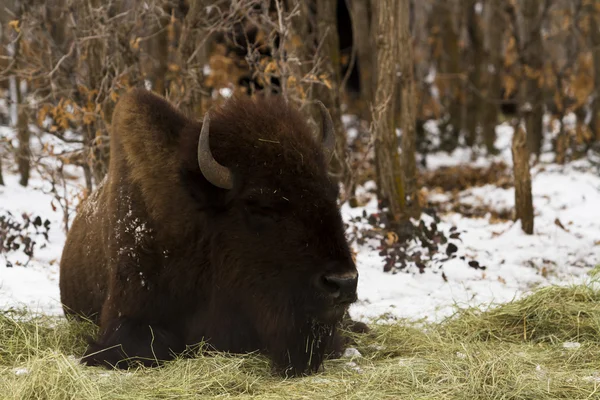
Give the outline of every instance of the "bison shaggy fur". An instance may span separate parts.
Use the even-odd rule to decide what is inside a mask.
[[[344,235],[343,223],[337,206],[338,186],[327,174],[328,158],[322,135],[332,135],[331,121],[324,117],[323,134],[310,130],[302,115],[279,97],[237,97],[210,111],[203,123],[189,118],[164,99],[144,90],[133,89],[121,97],[113,114],[110,142],[110,163],[107,176],[91,195],[83,202],[69,232],[60,265],[60,293],[66,316],[93,319],[100,327],[99,337],[91,340],[82,360],[85,364],[127,368],[135,361],[151,367],[183,353],[188,348],[203,341],[215,350],[239,353],[258,351],[270,357],[275,371],[291,376],[319,371],[325,357],[341,342],[336,331],[349,305],[356,300],[357,271]],[[203,125],[209,133],[209,160],[229,173],[228,185],[220,185],[201,168],[199,145]]]

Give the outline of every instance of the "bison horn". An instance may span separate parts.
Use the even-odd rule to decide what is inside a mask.
[[[327,108],[321,101],[317,101],[320,110],[322,121],[322,140],[323,148],[327,161],[330,160],[334,150],[335,142],[334,126],[332,118]]]
[[[210,149],[209,140],[209,132],[210,118],[208,113],[205,114],[198,144],[198,165],[203,175],[211,184],[224,189],[232,189],[233,185],[232,173],[230,169],[218,163],[214,158]]]

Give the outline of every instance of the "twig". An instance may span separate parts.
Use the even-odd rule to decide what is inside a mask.
[[[51,79],[55,73],[63,62],[72,55],[75,47],[75,41],[73,41],[67,54],[63,55],[59,60],[55,66],[48,74],[48,75]]]

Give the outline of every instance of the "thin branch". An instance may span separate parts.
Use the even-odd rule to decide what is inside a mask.
[[[48,77],[52,78],[55,73],[60,67],[63,62],[72,55],[75,48],[75,41],[73,41],[67,54],[63,55],[59,60],[53,69],[48,73]]]

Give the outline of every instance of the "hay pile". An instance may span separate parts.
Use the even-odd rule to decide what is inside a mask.
[[[483,311],[471,309],[459,311],[449,319],[439,324],[416,325],[405,321],[376,325],[369,335],[356,336],[358,350],[363,356],[327,361],[323,373],[304,378],[284,380],[270,375],[268,360],[257,355],[235,356],[219,354],[172,362],[162,369],[116,372],[82,367],[72,355],[81,353],[85,346],[82,336],[92,328],[83,324],[69,324],[61,320],[10,312],[0,313],[0,399],[167,399],[228,397],[232,398],[291,399],[389,399],[577,399],[600,398],[600,286],[596,280],[581,286],[544,288],[521,300]]]

